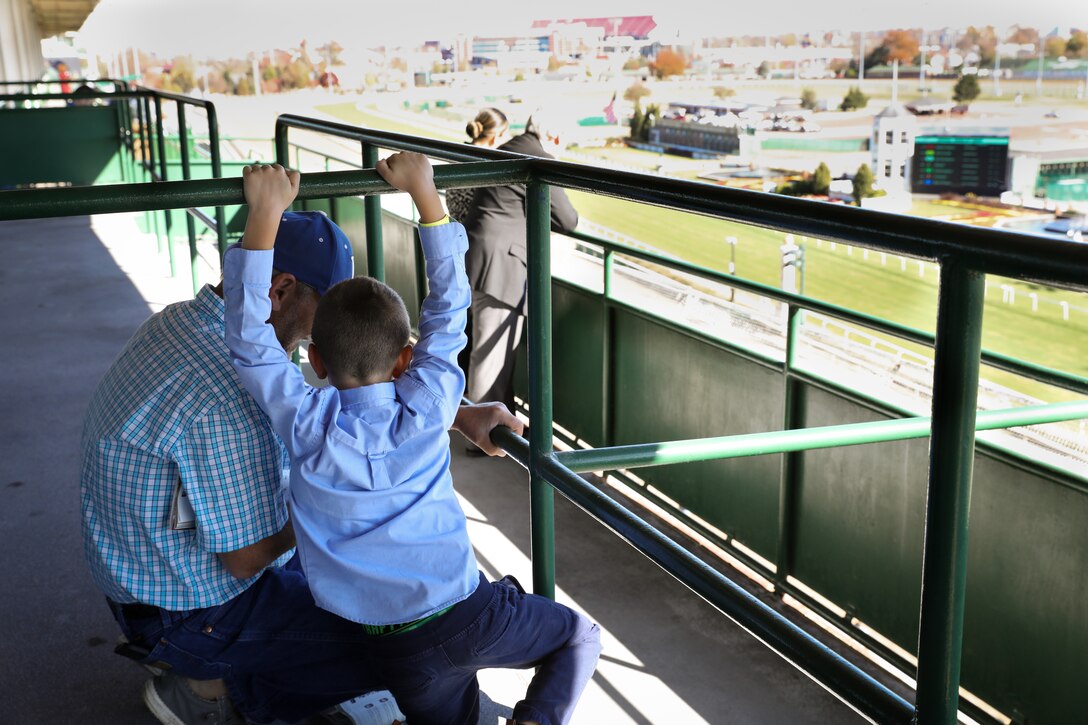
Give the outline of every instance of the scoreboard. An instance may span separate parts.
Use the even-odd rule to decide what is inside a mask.
[[[915,140],[914,154],[912,162],[912,191],[916,193],[971,193],[981,196],[998,196],[1008,188],[1009,137],[1003,136],[918,135]]]

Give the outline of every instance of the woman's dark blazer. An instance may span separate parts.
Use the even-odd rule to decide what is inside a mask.
[[[518,308],[522,304],[525,292],[527,256],[526,237],[526,185],[512,185],[476,189],[471,208],[464,222],[469,240],[469,248],[466,257],[466,267],[472,289],[482,292],[512,307]],[[578,215],[563,190],[553,186],[551,190],[551,226],[554,231],[570,232],[578,225]],[[546,152],[536,135],[523,133],[499,147],[504,150],[544,158],[555,158]]]

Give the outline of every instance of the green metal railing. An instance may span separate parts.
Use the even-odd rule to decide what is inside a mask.
[[[25,93],[0,95],[0,102],[53,101],[77,102],[91,100],[119,103],[119,139],[126,152],[123,178],[135,180],[138,166],[144,178],[156,182],[168,181],[169,177],[163,120],[163,101],[174,101],[178,128],[183,181],[191,179],[191,165],[188,140],[189,128],[186,122],[186,107],[191,106],[202,109],[206,116],[213,178],[222,177],[218,124],[215,106],[209,101],[138,86],[130,89],[124,81],[110,81],[122,90],[108,91],[96,90],[93,95],[80,95],[72,93]],[[196,207],[190,207],[186,213],[187,233],[194,294],[199,288],[195,220],[208,225],[209,220]],[[171,236],[171,220],[168,213],[164,219],[164,233],[159,233],[157,217],[153,219],[161,251],[165,248],[168,254],[171,276],[176,275],[177,268]],[[220,257],[226,248],[226,226],[223,205],[215,205],[215,222],[210,228],[217,233]],[[25,82],[10,82],[6,85],[29,85]],[[134,137],[132,120],[137,120]],[[61,81],[48,81],[55,85]]]
[[[379,148],[411,150],[462,163],[435,168],[436,186],[446,188],[522,183],[528,186],[530,440],[526,441],[505,430],[494,437],[530,471],[534,589],[546,595],[555,592],[551,489],[557,489],[740,624],[869,717],[881,722],[954,722],[956,718],[962,638],[967,530],[975,430],[1086,417],[1085,402],[975,414],[979,364],[982,359],[1084,393],[1084,380],[980,351],[984,273],[1081,289],[1088,289],[1088,247],[991,230],[691,183],[573,165],[283,115],[276,123],[277,159],[288,159],[287,129],[294,128],[353,139],[361,143],[361,165],[372,166]],[[936,260],[942,265],[936,334],[931,336],[816,301],[727,277],[729,285],[745,286],[787,303],[791,331],[801,310],[812,310],[894,332],[935,346],[932,417],[793,431],[792,421],[800,420],[788,395],[783,432],[556,453],[552,445],[551,301],[549,191],[551,184],[853,244],[878,250]],[[903,438],[931,437],[918,648],[918,693],[914,706],[760,602],[575,474],[575,470],[594,470],[804,450]],[[243,202],[241,179],[206,180],[0,193],[0,219],[236,204]],[[304,174],[299,200],[366,195],[368,264],[371,275],[384,276],[379,205],[374,195],[394,191],[371,169]],[[589,239],[605,247],[606,296],[613,253],[638,256],[641,252]],[[789,333],[784,371],[803,380],[793,366],[793,332]],[[691,266],[691,272],[712,277],[715,273]],[[789,489],[789,470],[782,477]]]

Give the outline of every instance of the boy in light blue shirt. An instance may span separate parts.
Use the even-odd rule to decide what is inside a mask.
[[[229,250],[225,259],[226,337],[239,378],[268,416],[290,453],[291,514],[302,564],[318,606],[360,624],[371,638],[380,670],[411,725],[475,723],[479,713],[477,671],[486,667],[538,668],[524,699],[513,708],[516,723],[566,724],[601,652],[598,627],[570,609],[523,591],[510,576],[492,584],[479,572],[449,471],[449,429],[463,393],[464,379],[456,357],[467,341],[464,332],[470,293],[463,261],[468,242],[462,225],[447,218],[434,186],[431,165],[424,156],[402,152],[378,163],[377,170],[392,186],[409,193],[419,209],[429,288],[420,316],[418,345],[410,346],[408,314],[396,291],[371,278],[357,277],[335,285],[320,300],[315,314],[309,358],[316,374],[332,383],[321,390],[308,386],[277,342],[271,326],[268,287],[274,242],[281,216],[296,196],[299,176],[277,165],[246,167],[243,180],[250,213],[241,249]]]

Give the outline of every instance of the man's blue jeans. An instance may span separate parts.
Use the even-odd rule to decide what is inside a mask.
[[[371,641],[375,664],[411,725],[462,725],[478,722],[479,690],[476,672],[486,668],[539,668],[524,697],[513,709],[513,719],[535,721],[545,725],[567,724],[584,687],[592,676],[601,650],[599,627],[579,614],[544,597],[524,593],[511,577],[492,584],[482,576],[475,592],[444,615],[413,630],[373,637]]]
[[[385,687],[372,668],[368,640],[359,625],[317,608],[295,555],[284,567],[266,570],[248,590],[221,606],[181,612],[149,608],[149,616],[126,616],[133,609],[110,603],[123,631],[132,642],[152,649],[147,661],[168,663],[175,674],[195,679],[225,679],[234,705],[249,719],[258,723],[274,720],[296,721],[363,693]]]

